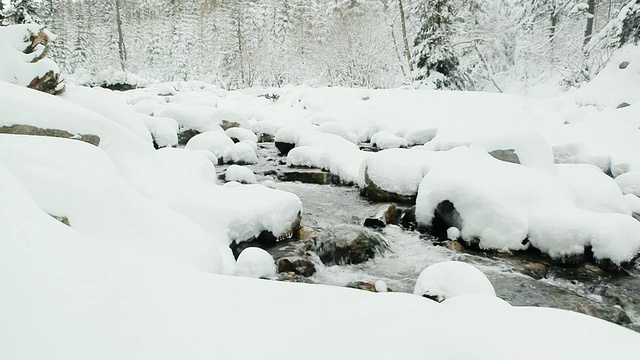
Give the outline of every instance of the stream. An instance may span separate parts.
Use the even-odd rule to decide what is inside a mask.
[[[628,276],[604,274],[594,267],[589,265],[573,268],[566,268],[548,265],[543,276],[528,277],[533,264],[545,263],[543,259],[532,259],[525,256],[455,249],[450,249],[433,237],[393,225],[389,225],[379,231],[389,244],[389,251],[373,259],[357,265],[341,265],[325,266],[317,260],[315,265],[317,272],[309,278],[314,283],[340,286],[359,281],[372,283],[382,279],[392,291],[412,293],[415,282],[422,270],[432,264],[449,260],[463,261],[474,265],[486,275],[494,286],[498,296],[513,305],[524,306],[543,306],[580,312],[613,322],[640,332],[640,261],[636,261]],[[358,187],[312,184],[297,182],[284,182],[277,180],[278,175],[291,170],[284,163],[285,157],[279,155],[273,143],[259,143],[258,148],[259,163],[248,166],[255,172],[259,182],[270,180],[269,185],[277,189],[297,194],[303,203],[302,226],[313,229],[322,229],[341,224],[362,225],[367,214],[380,206],[361,197]],[[217,167],[218,174],[224,172],[227,165]]]

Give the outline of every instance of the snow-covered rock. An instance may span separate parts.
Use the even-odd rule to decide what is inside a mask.
[[[250,130],[243,128],[238,127],[234,127],[226,130],[225,133],[232,139],[236,139],[239,143],[239,141],[248,140],[257,143],[258,139],[256,135]]]
[[[240,254],[237,260],[237,274],[240,276],[256,278],[275,276],[277,269],[274,260],[270,254],[261,248],[254,247],[250,247],[243,250]]]
[[[185,146],[185,149],[192,150],[206,150],[212,153],[218,158],[222,158],[228,149],[234,146],[234,142],[223,132],[215,131],[208,131],[195,136],[190,139]]]
[[[252,146],[244,142],[236,143],[225,151],[223,158],[225,163],[232,163],[241,165],[248,164],[255,164],[258,160],[256,150]]]
[[[235,181],[246,184],[253,184],[257,183],[256,177],[252,170],[246,167],[237,165],[230,165],[225,172],[225,181]]]
[[[222,132],[222,128],[219,126],[222,124],[222,120],[219,115],[219,110],[208,106],[185,104],[170,104],[163,109],[158,115],[164,117],[168,117],[177,121],[181,129],[188,129],[195,130],[199,132],[218,131]]]
[[[408,142],[407,140],[387,131],[381,131],[376,133],[372,136],[370,141],[372,145],[382,150],[387,149],[399,148],[403,148],[408,146]]]
[[[161,117],[157,117],[141,114],[140,116],[152,136],[155,146],[159,148],[168,147],[174,147],[178,145],[178,125],[176,121],[170,118]]]
[[[447,261],[434,264],[428,267],[422,271],[418,278],[413,292],[415,295],[427,297],[439,302],[456,297],[466,295],[480,294],[494,297],[496,296],[494,288],[492,284],[482,272],[472,265],[466,263],[454,261]]]
[[[619,175],[615,178],[615,182],[617,183],[621,190],[623,194],[632,194],[636,196],[640,197],[640,171],[634,171]]]
[[[352,143],[357,144],[358,142],[358,138],[356,134],[348,130],[343,126],[337,123],[333,122],[326,122],[319,125],[318,129],[320,132],[333,134],[344,138]]]

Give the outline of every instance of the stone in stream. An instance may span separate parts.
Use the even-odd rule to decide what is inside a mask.
[[[415,210],[416,212],[416,208],[417,207],[413,206],[403,211],[401,216],[400,217],[400,225],[404,228],[410,230],[414,230],[418,227]]]
[[[181,128],[183,129],[179,129],[178,136],[178,144],[181,145],[186,145],[190,139],[199,134],[200,134],[200,132],[196,130],[192,129],[187,129]]]
[[[313,275],[316,271],[314,263],[309,259],[305,257],[299,256],[290,256],[286,257],[283,257],[276,260],[278,272],[290,273],[291,272],[303,276],[308,277]]]
[[[266,133],[259,133],[258,135],[257,133],[259,143],[272,142],[274,141],[274,136]]]
[[[381,281],[375,283],[361,281],[351,282],[344,287],[357,289],[372,292],[393,292],[393,290],[389,288]],[[381,289],[382,286],[385,289]]]
[[[499,150],[494,150],[488,153],[491,155],[491,156],[499,160],[516,164],[520,164],[520,160],[514,149],[503,149],[505,150],[497,149]]]
[[[386,202],[390,202],[405,203],[415,204],[416,195],[403,195],[388,191],[381,188],[373,182],[369,176],[367,168],[365,171],[365,186],[361,190],[361,196],[365,197],[373,201]]]
[[[288,143],[284,142],[280,142],[276,141],[275,144],[276,147],[279,151],[281,155],[287,155],[295,146],[295,144]]]
[[[396,204],[388,204],[382,205],[375,209],[375,212],[364,220],[363,226],[371,228],[378,229],[383,228],[390,224],[397,224],[400,212],[397,208]]]
[[[46,129],[37,127],[30,125],[25,125],[15,124],[17,125],[5,126],[0,127],[0,133],[4,134],[19,135],[30,135],[35,136],[56,137],[77,140],[85,142],[98,147],[100,143],[100,137],[96,135],[82,134],[73,134],[67,131],[58,129]]]
[[[293,182],[297,181],[302,183],[313,184],[328,185],[333,184],[335,185],[340,184],[340,180],[338,176],[318,169],[301,169],[295,170],[285,171],[277,175],[278,180],[286,182]]]
[[[225,120],[223,120],[221,125],[220,125],[224,131],[229,130],[227,129],[233,128],[240,127],[240,124],[237,122],[232,122]]]
[[[355,225],[348,225],[344,224],[334,226],[319,232],[314,240],[313,250],[315,251],[325,265],[336,265],[359,264],[371,259],[385,252],[388,248],[388,243],[381,235],[367,228]]]

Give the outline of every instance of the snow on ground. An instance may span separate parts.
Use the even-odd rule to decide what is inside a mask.
[[[466,263],[454,261],[447,261],[434,264],[422,271],[417,280],[414,290],[414,295],[429,297],[439,302],[459,296],[477,294],[481,294],[494,297],[496,296],[494,288],[492,284],[482,272],[472,265]]]
[[[623,174],[615,178],[616,182],[624,194],[632,194],[636,196],[640,197],[640,171],[634,171],[627,173]]]

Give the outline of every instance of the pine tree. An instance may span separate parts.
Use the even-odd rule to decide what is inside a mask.
[[[12,24],[41,23],[41,22],[37,14],[36,2],[32,0],[12,0],[2,11],[1,18],[3,25]]]
[[[623,21],[620,35],[619,46],[622,46],[630,42],[637,44],[640,40],[640,0],[636,0],[634,4],[629,6],[627,13]]]
[[[454,25],[457,20],[451,0],[431,0],[420,2],[415,10],[419,17],[421,26],[414,43],[416,68],[415,80],[424,83],[430,83],[437,88],[452,88],[461,89],[463,85],[460,80],[458,72],[459,60],[453,50],[451,41],[454,31]]]

